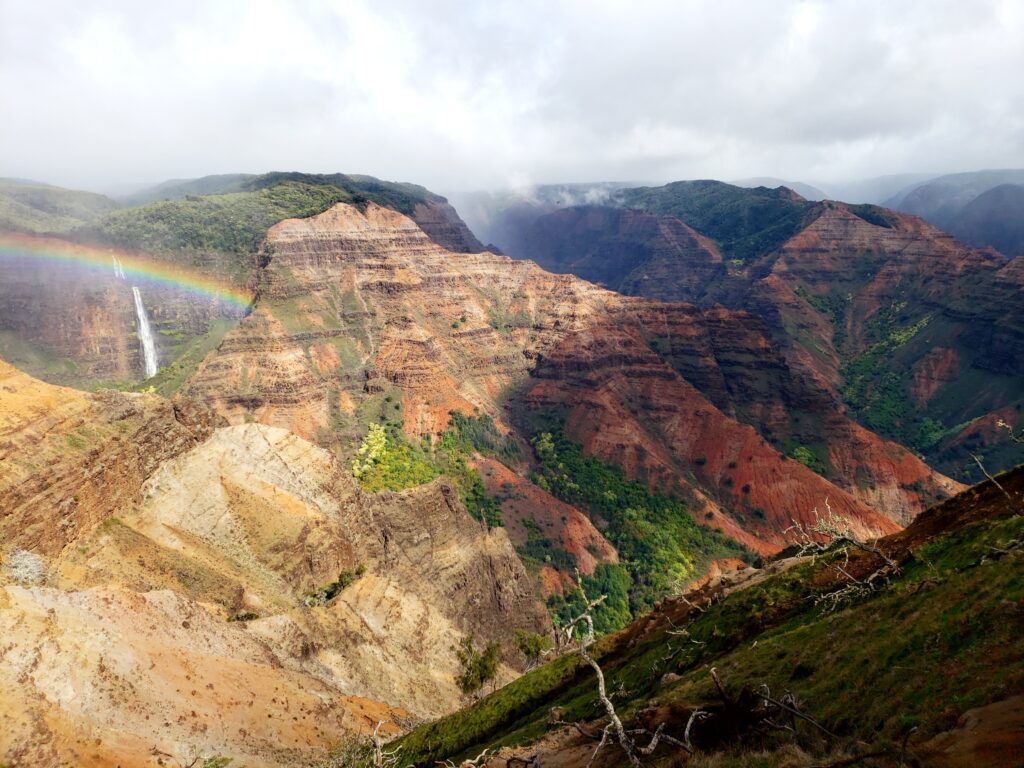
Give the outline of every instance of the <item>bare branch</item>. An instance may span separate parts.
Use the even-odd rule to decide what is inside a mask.
[[[810,555],[814,558],[839,545],[843,547],[844,553],[851,546],[879,557],[891,568],[898,572],[898,564],[887,555],[878,547],[861,540],[852,531],[849,520],[835,514],[826,497],[825,504],[828,515],[822,516],[816,507],[812,511],[815,517],[815,522],[808,525],[793,520],[791,526],[783,531],[784,535],[791,531],[795,532],[800,555]]]
[[[690,737],[692,728],[695,723],[708,717],[710,714],[699,709],[695,709],[691,714],[687,722],[684,733],[683,745],[686,750],[693,753],[694,749]]]
[[[491,750],[485,748],[477,757],[471,760],[467,759],[456,765],[452,760],[447,760],[435,763],[446,768],[481,768],[485,763],[491,754]]]
[[[994,484],[1004,495],[1012,505],[1016,503],[1012,496],[998,481],[995,477],[990,474],[984,466],[980,458],[976,454],[971,454],[972,458],[988,480]]]
[[[377,722],[372,734],[373,754],[373,768],[392,768],[398,761],[398,754],[401,749],[401,745],[392,750],[385,750],[383,741],[379,733],[381,726],[387,721],[381,720]]]
[[[997,427],[1004,430],[1008,433],[1009,439],[1014,442],[1020,444],[1024,444],[1024,430],[1018,433],[1013,429],[1015,428],[1003,419],[999,419],[996,424]]]

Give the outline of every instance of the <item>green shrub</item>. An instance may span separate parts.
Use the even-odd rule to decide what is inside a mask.
[[[486,683],[494,679],[497,673],[501,649],[499,644],[493,641],[486,644],[482,650],[476,650],[474,634],[470,634],[462,639],[459,645],[453,648],[462,667],[462,671],[456,679],[460,689],[465,695],[478,693]]]
[[[514,644],[523,656],[529,666],[535,665],[540,659],[546,651],[550,649],[552,644],[550,638],[544,636],[536,633],[531,633],[521,629],[517,629],[515,633]]]
[[[629,613],[647,610],[683,582],[693,577],[704,563],[718,557],[748,555],[743,548],[718,532],[696,525],[683,502],[673,497],[651,492],[641,483],[626,479],[621,470],[591,457],[583,456],[581,448],[559,432],[543,432],[534,436],[532,443],[539,465],[534,481],[557,497],[584,510],[608,524],[604,533],[617,550],[630,579],[627,618]]]

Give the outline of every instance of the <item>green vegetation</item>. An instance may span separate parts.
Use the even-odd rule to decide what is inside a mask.
[[[383,490],[399,490],[424,484],[440,476],[441,472],[429,455],[405,441],[398,430],[390,426],[386,427],[372,423],[358,450],[352,465],[353,474],[359,481],[364,490],[375,492]]]
[[[534,666],[547,651],[551,648],[552,643],[549,637],[535,633],[527,632],[521,629],[517,629],[514,636],[514,646],[523,656],[529,666]]]
[[[745,550],[716,532],[699,526],[693,521],[684,503],[673,497],[650,492],[641,483],[626,479],[621,470],[582,454],[581,448],[560,432],[541,432],[531,440],[539,466],[533,481],[557,497],[588,512],[616,548],[629,579],[627,612],[618,611],[612,599],[595,614],[595,621],[602,620],[602,612],[616,611],[621,619],[648,609],[657,601],[696,575],[702,566],[711,559],[728,556],[745,556]],[[613,587],[617,582],[615,567],[610,566],[602,575]],[[595,587],[585,585],[593,593]]]
[[[855,215],[864,220],[876,226],[887,228],[894,228],[898,222],[898,218],[890,211],[880,206],[869,204],[845,204],[846,208]]]
[[[170,361],[159,369],[158,373],[146,381],[146,385],[167,398],[177,392],[188,378],[193,374],[202,360],[220,344],[227,332],[236,325],[237,321],[225,318],[214,318],[205,332],[197,336],[186,338],[183,332],[160,330],[161,334],[170,336],[170,343],[161,347],[161,354]]]
[[[875,314],[868,331],[868,335],[879,339],[858,356],[848,361],[842,368],[844,383],[842,393],[845,401],[855,412],[860,421],[872,430],[916,448],[920,448],[921,430],[920,418],[914,418],[905,373],[899,373],[884,365],[893,351],[909,342],[929,324],[931,316],[926,316],[908,325],[898,326],[897,318],[903,307],[899,304]],[[926,439],[930,439],[934,431],[933,424],[925,426]]]
[[[827,477],[827,470],[823,461],[809,448],[803,445],[797,445],[791,452],[789,456],[818,474]]]
[[[516,449],[515,444],[500,435],[491,418],[487,415],[469,416],[454,412],[450,416],[449,427],[436,441],[426,440],[419,446],[412,445],[402,436],[400,419],[382,424],[371,424],[353,460],[352,469],[362,488],[369,491],[400,490],[424,484],[442,475],[451,479],[459,490],[461,499],[469,512],[475,519],[485,521],[489,528],[503,525],[500,507],[497,501],[488,495],[478,472],[469,465],[467,459],[474,451],[490,455],[512,455]]]
[[[0,357],[20,370],[33,376],[62,383],[75,381],[78,367],[72,359],[60,357],[41,344],[28,342],[12,331],[0,329]]]
[[[132,248],[161,253],[184,251],[216,251],[239,255],[249,255],[255,253],[269,228],[282,219],[316,215],[338,202],[352,202],[352,196],[344,190],[325,185],[290,183],[250,191],[158,202],[109,214],[83,230],[81,234],[124,248]]]
[[[462,639],[458,646],[454,648],[457,657],[462,667],[462,671],[456,679],[461,691],[465,694],[476,694],[480,692],[485,684],[493,680],[497,673],[500,660],[501,648],[500,644],[494,641],[488,642],[482,650],[478,650],[475,646],[475,637],[471,634]]]
[[[304,596],[304,603],[310,607],[323,605],[332,600],[345,589],[366,573],[366,565],[360,564],[353,570],[344,570],[339,573],[338,579]]]
[[[489,325],[500,332],[505,333],[513,329],[522,328],[530,328],[533,322],[529,313],[523,309],[510,313],[507,308],[496,305],[489,309]]]
[[[340,201],[364,207],[370,201],[411,215],[417,203],[444,200],[416,185],[387,182],[363,176],[272,173],[252,178],[230,177],[222,184],[213,183],[209,188],[218,194],[188,194],[178,197],[177,191],[169,190],[168,196],[177,197],[114,212],[80,230],[80,234],[122,247],[143,249],[151,252],[212,251],[240,255],[255,254],[269,227],[284,219],[317,215]],[[207,187],[195,187],[202,192]]]
[[[702,180],[675,182],[659,187],[647,187],[624,190],[620,195],[621,204],[653,213],[674,216],[718,242],[725,258],[745,264],[773,251],[798,232],[821,207],[810,202],[793,200],[775,190],[762,187],[751,189],[740,188],[717,181]]]
[[[2,179],[0,183],[0,230],[55,234],[66,232],[113,211],[118,207],[114,201],[102,195],[81,191],[70,190],[43,184]]]
[[[833,346],[837,351],[842,348],[846,339],[846,314],[852,300],[852,293],[833,292],[820,296],[811,293],[801,285],[797,285],[793,288],[796,295],[808,303],[818,312],[828,319],[833,329]]]
[[[835,566],[845,561],[839,552],[803,564],[693,611],[680,603],[668,606],[624,632],[601,638],[591,650],[604,670],[608,691],[624,691],[614,702],[625,723],[650,704],[717,702],[721,700],[707,671],[713,665],[730,691],[767,684],[772,691],[792,690],[804,712],[844,738],[859,739],[876,746],[898,745],[913,726],[912,745],[953,726],[965,711],[1024,689],[1024,637],[1007,613],[1024,598],[1023,550],[1018,549],[1001,556],[996,550],[1024,537],[1024,519],[1009,516],[1004,497],[990,485],[981,495],[973,490],[946,504],[955,505],[945,517],[954,529],[918,544],[898,575],[874,592],[825,613],[814,597],[834,588]],[[424,765],[500,746],[530,743],[547,732],[546,715],[557,706],[564,721],[589,721],[603,715],[596,698],[593,672],[573,653],[552,660],[468,708],[420,728],[400,740],[404,764]],[[960,523],[973,503],[987,504],[1002,516]],[[659,682],[668,672],[679,676],[667,684]],[[1020,494],[1020,482],[1010,490]]]
[[[553,567],[557,570],[564,573],[572,573],[576,565],[575,560],[570,553],[559,547],[550,539],[544,536],[540,525],[532,519],[527,518],[522,521],[527,533],[527,543],[516,547],[517,552],[528,567],[545,564]]]
[[[593,576],[582,575],[581,580],[588,595],[604,595],[607,599],[593,611],[594,628],[597,634],[602,635],[615,631],[625,626],[634,616],[630,606],[630,593],[633,583],[630,572],[624,564],[601,563],[595,569]],[[554,623],[557,627],[565,626],[583,612],[583,599],[578,590],[563,596],[554,595],[548,599],[548,607]]]

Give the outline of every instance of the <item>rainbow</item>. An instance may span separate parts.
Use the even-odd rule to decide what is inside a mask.
[[[211,298],[243,310],[250,308],[253,298],[251,293],[213,279],[197,270],[184,268],[143,255],[117,249],[94,247],[56,238],[13,233],[0,233],[0,258],[28,258],[60,263],[74,264],[108,272],[121,279],[143,281],[185,291],[200,297]]]

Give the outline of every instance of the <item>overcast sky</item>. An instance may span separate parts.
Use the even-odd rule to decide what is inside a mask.
[[[1024,166],[1024,3],[1019,0],[786,0],[627,2],[584,0],[443,1],[417,0],[202,1],[0,0],[0,174],[105,191],[177,177],[272,170],[339,171],[419,182],[440,191],[541,182],[774,176],[803,181],[841,180],[893,173]]]

